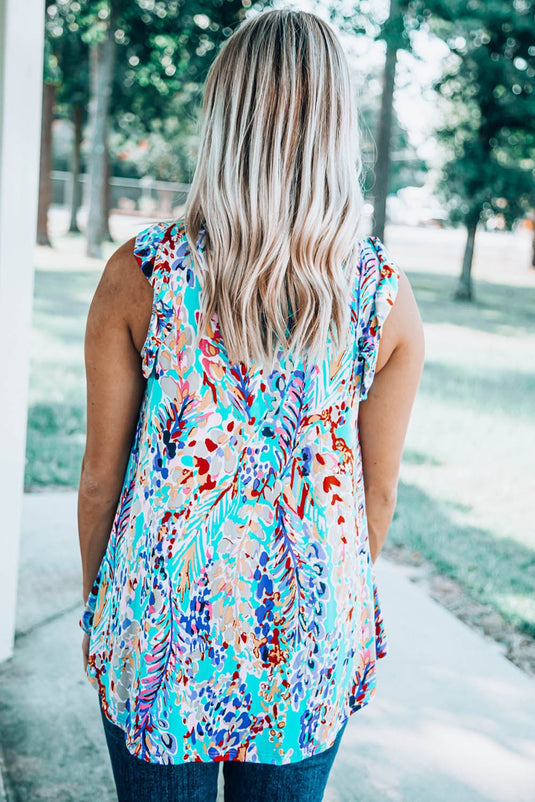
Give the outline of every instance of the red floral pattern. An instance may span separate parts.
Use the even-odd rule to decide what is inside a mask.
[[[347,718],[369,702],[375,691],[375,662],[386,654],[385,631],[369,548],[357,414],[373,380],[382,325],[394,301],[400,275],[377,238],[364,238],[351,299],[351,344],[340,356],[331,346],[321,367],[293,361],[279,353],[276,368],[270,372],[229,363],[216,316],[197,349],[192,348],[200,309],[201,276],[196,276],[183,222],[153,224],[138,235],[134,254],[154,290],[153,312],[141,360],[146,389],[109,543],[80,622],[90,634],[88,677],[100,693],[105,714],[124,731],[128,751],[147,761],[158,763],[234,760],[280,764],[298,761],[330,747]],[[204,233],[197,243],[202,258]]]

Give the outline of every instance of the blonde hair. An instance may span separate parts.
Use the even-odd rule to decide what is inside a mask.
[[[273,363],[277,347],[300,358],[324,359],[329,331],[338,349],[345,347],[350,313],[348,293],[355,274],[358,248],[357,229],[362,207],[361,166],[356,110],[347,62],[339,42],[328,24],[312,13],[282,9],[264,12],[244,22],[226,41],[211,66],[206,80],[198,160],[184,214],[186,234],[199,275],[204,261],[203,304],[197,342],[216,312],[221,335],[231,363]],[[196,248],[201,228],[206,233],[202,255]]]

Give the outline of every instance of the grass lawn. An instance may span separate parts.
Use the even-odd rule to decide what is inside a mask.
[[[417,231],[392,229],[387,246],[409,275],[425,325],[426,361],[404,451],[399,492],[399,502],[389,536],[393,543],[405,545],[433,562],[438,569],[458,580],[473,596],[497,609],[509,621],[535,637],[535,527],[534,522],[535,386],[535,271],[529,268],[530,237],[500,233],[479,235],[474,272],[476,303],[455,303],[451,298],[464,243],[461,231]]]
[[[104,259],[87,258],[84,252],[85,244],[81,235],[63,234],[69,223],[61,210],[52,210],[48,221],[54,248],[37,246],[35,250],[35,279],[32,330],[28,428],[26,456],[25,487],[30,491],[52,486],[77,487],[85,438],[85,375],[83,361],[83,342],[87,312],[106,260],[119,245],[149,224],[144,219],[114,217],[114,233],[117,243],[104,243]]]
[[[426,329],[426,363],[406,440],[396,513],[388,538],[431,560],[438,569],[458,580],[474,597],[491,604],[510,622],[535,636],[535,527],[533,523],[535,425],[535,272],[529,268],[530,237],[505,233],[478,233],[474,270],[475,304],[457,303],[451,300],[463,247],[463,232],[391,227],[385,238],[388,250],[409,275]],[[88,306],[105,261],[84,258],[81,237],[60,235],[60,226],[53,239],[57,249],[37,248],[27,449],[26,488],[31,491],[46,486],[76,487],[84,444],[85,386],[83,367],[83,333]],[[145,226],[145,221],[115,219],[113,228],[120,243]],[[117,246],[108,243],[105,256]]]

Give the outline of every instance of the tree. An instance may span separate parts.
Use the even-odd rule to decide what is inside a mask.
[[[50,169],[51,167],[52,119],[57,116],[72,120],[73,130],[71,161],[70,224],[69,230],[78,233],[77,212],[81,202],[81,189],[79,179],[81,167],[81,147],[85,110],[88,98],[88,46],[81,40],[81,30],[75,14],[67,3],[58,3],[48,0],[46,8],[45,25],[45,84],[53,66],[54,93],[50,93],[43,105],[43,130],[47,131],[48,141],[45,147],[50,149]],[[47,217],[49,193],[49,171],[43,171],[40,181],[40,192],[43,196],[42,211],[42,223],[37,230],[42,231]]]
[[[90,152],[88,160],[89,185],[88,250],[97,255],[100,251],[100,245],[107,232],[107,210],[109,203],[106,173],[109,156],[107,129],[113,127],[123,132],[124,137],[146,137],[167,131],[171,105],[184,129],[191,133],[202,82],[221,44],[233,31],[252,4],[249,0],[152,0],[64,0],[50,6],[53,18],[50,37],[55,39],[54,46],[62,73],[61,112],[75,121],[72,164],[74,191],[78,186],[75,172],[79,169],[82,117],[79,107],[85,107],[89,86],[86,69],[77,70],[77,64],[87,66],[88,54],[92,50],[92,72],[91,119],[89,124]],[[76,230],[77,194],[72,192],[71,229]],[[176,97],[183,97],[185,106],[178,108]],[[254,4],[260,8],[266,4],[263,0]]]
[[[471,272],[476,234],[478,223],[498,214],[509,228],[535,206],[535,51],[533,44],[535,33],[534,15],[535,3],[531,0],[518,0],[513,4],[500,0],[482,3],[473,0],[450,5],[452,20],[435,23],[435,30],[447,43],[456,59],[435,87],[446,101],[448,110],[447,122],[438,133],[448,155],[442,171],[441,190],[449,202],[452,221],[462,221],[468,230],[462,269],[455,295],[456,300],[473,300]]]
[[[349,15],[342,13],[338,3],[330,7],[330,18],[344,30],[349,30],[358,35],[366,35],[385,42],[385,61],[383,73],[381,99],[376,138],[377,144],[374,171],[374,205],[372,229],[373,234],[383,240],[385,235],[386,211],[386,204],[391,185],[392,171],[392,145],[395,115],[394,110],[394,97],[397,63],[399,50],[412,51],[410,33],[430,16],[429,6],[432,0],[427,3],[422,0],[390,0],[388,14],[385,19],[379,16],[372,6],[368,8],[365,3],[359,3]]]
[[[108,155],[107,151],[108,119],[115,58],[116,43],[115,39],[121,10],[121,0],[111,0],[108,7],[103,5],[98,14],[98,21],[104,23],[95,25],[91,32],[93,36],[90,45],[90,95],[89,122],[91,139],[88,168],[88,179],[89,187],[88,196],[87,243],[87,255],[100,258],[102,254],[101,245],[107,229],[107,173]]]
[[[251,6],[250,0],[208,0],[204,2],[189,0],[157,0],[153,3],[127,2],[120,0],[99,0],[99,20],[106,19],[107,41],[115,43],[116,65],[112,102],[115,119],[128,116],[130,126],[137,124],[138,129],[151,130],[154,119],[167,119],[170,98],[176,93],[200,86],[221,43],[232,33],[234,25],[243,19],[247,8]],[[106,204],[97,199],[97,188],[90,195],[89,218],[96,221],[88,238],[88,251],[98,254],[104,234],[101,213]],[[106,104],[101,102],[100,106],[94,105],[94,117],[91,124],[93,137],[103,130],[99,115],[103,114]],[[85,23],[92,31],[101,24],[95,20],[95,3],[85,10]],[[110,78],[93,84],[93,94],[110,90],[112,84]],[[99,59],[97,66],[104,70],[106,59]],[[98,159],[91,169],[97,174]],[[101,134],[99,153],[103,142]],[[95,207],[100,205],[100,213]]]
[[[52,140],[52,133],[54,98],[56,87],[54,83],[44,80],[43,84],[41,126],[38,205],[37,222],[37,244],[51,246],[48,230],[48,213],[51,201]]]
[[[57,60],[48,43],[45,41],[41,128],[38,203],[37,226],[37,244],[51,246],[48,231],[48,213],[51,200],[52,141],[52,127],[54,116],[54,106],[56,89],[59,78],[59,73]]]
[[[82,163],[81,148],[89,94],[89,54],[87,44],[82,41],[80,26],[76,19],[76,15],[63,5],[55,6],[54,22],[50,27],[48,36],[57,58],[61,71],[61,78],[56,96],[56,115],[72,121],[72,145],[70,165],[71,169],[70,206],[69,231],[73,233],[79,232],[77,216],[81,201],[81,191],[80,176]]]
[[[389,146],[389,157],[390,165],[388,181],[388,194],[395,193],[400,189],[409,186],[421,186],[425,184],[427,165],[409,139],[408,132],[399,119],[394,106],[392,113],[391,132]],[[381,77],[374,71],[360,77],[362,84],[368,88],[359,94],[360,144],[361,155],[363,166],[363,188],[366,196],[373,195],[376,185],[374,171],[376,163],[376,139],[371,132],[378,132],[381,107],[381,92],[375,93],[372,88],[382,83]]]
[[[386,42],[386,51],[377,140],[377,156],[375,168],[375,184],[373,220],[373,234],[383,240],[386,220],[386,201],[389,190],[389,182],[391,170],[391,152],[394,91],[398,50],[406,44],[406,31],[404,26],[403,3],[398,0],[391,0],[388,19],[382,28],[380,35]]]

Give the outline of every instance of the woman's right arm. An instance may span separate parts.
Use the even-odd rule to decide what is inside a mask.
[[[398,268],[400,276],[396,299],[382,327],[375,375],[366,399],[361,401],[359,409],[359,434],[362,456],[366,507],[371,558],[374,563],[384,544],[395,510],[402,453],[413,404],[422,374],[425,351],[423,325],[410,283],[404,271]]]

